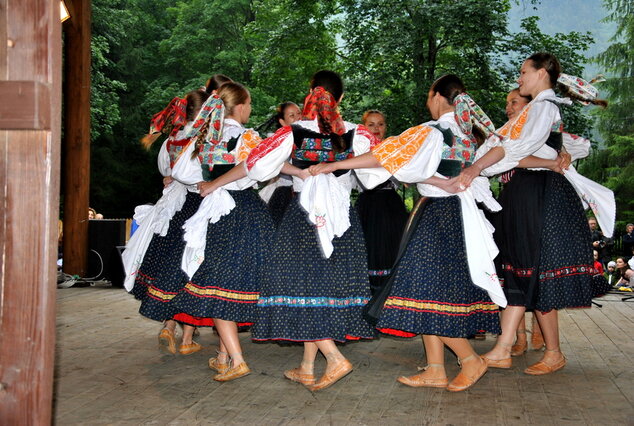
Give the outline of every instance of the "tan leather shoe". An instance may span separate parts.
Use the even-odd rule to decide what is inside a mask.
[[[331,370],[326,372],[316,383],[316,384],[310,387],[310,391],[316,391],[324,389],[332,385],[342,378],[349,374],[353,370],[353,366],[348,360],[344,358]]]
[[[223,363],[218,360],[218,357],[213,357],[208,360],[209,369],[210,368],[220,373],[223,373],[227,371],[230,367],[229,363]]]
[[[284,376],[288,379],[292,381],[300,383],[306,386],[310,386],[315,385],[316,382],[315,375],[301,372],[300,368],[293,368],[295,369],[288,370],[284,372]]]
[[[397,381],[405,385],[412,387],[423,387],[442,388],[446,388],[448,384],[448,379],[445,377],[444,379],[432,378],[427,378],[422,375],[425,373],[420,373],[415,375],[407,377],[403,376],[397,378]]]
[[[503,369],[510,369],[512,366],[512,358],[510,357],[498,360],[488,358],[484,356],[480,356],[486,363],[487,367]]]
[[[251,370],[245,362],[243,362],[238,365],[234,367],[230,367],[226,372],[215,375],[213,378],[216,381],[225,382],[237,379],[244,376],[250,374]]]
[[[202,349],[202,345],[201,345],[194,341],[193,340],[191,344],[181,344],[181,345],[179,349],[179,353],[183,355],[189,355],[199,351]]]
[[[531,348],[534,350],[540,350],[545,346],[545,342],[544,341],[543,336],[540,331],[540,333],[533,333],[531,337]]]
[[[174,332],[166,328],[163,328],[160,333],[158,337],[159,343],[159,348],[168,352],[172,354],[176,354],[176,344],[175,339]]]
[[[561,369],[566,365],[567,361],[565,357],[554,364],[546,364],[543,360],[536,363],[530,366],[524,370],[524,373],[530,375],[544,375],[552,373],[557,371]]]
[[[474,385],[487,371],[488,369],[486,361],[482,359],[480,367],[474,376],[468,376],[461,371],[447,386],[447,390],[453,392],[463,391],[468,389]],[[464,358],[462,362],[476,356],[477,355],[471,355],[471,356]]]
[[[512,357],[515,356],[520,356],[526,352],[527,352],[527,346],[528,348],[527,342],[523,342],[523,343],[513,345],[510,353]]]

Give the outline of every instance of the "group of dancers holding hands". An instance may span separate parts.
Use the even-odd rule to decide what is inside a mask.
[[[251,113],[251,97],[245,86],[217,74],[205,86],[173,101],[153,118],[148,145],[161,133],[169,134],[157,159],[166,187],[156,205],[136,207],[135,218],[140,225],[124,253],[126,287],[141,303],[140,314],[164,323],[158,340],[170,353],[192,354],[202,347],[192,339],[197,327],[214,326],[220,339],[217,355],[208,361],[217,381],[231,381],[250,373],[238,337],[238,326],[251,325],[252,340],[303,342],[304,354],[298,367],[284,372],[284,376],[315,391],[329,387],[354,369],[335,343],[374,338],[379,332],[400,336],[422,336],[428,365],[418,374],[396,379],[404,385],[462,391],[474,385],[490,368],[510,368],[515,333],[526,309],[534,311],[546,342],[542,360],[524,370],[531,375],[549,374],[567,364],[559,343],[557,309],[590,306],[594,294],[591,242],[583,205],[596,206],[568,175],[581,179],[569,162],[587,154],[589,141],[563,133],[559,105],[572,99],[599,104],[594,88],[584,81],[561,73],[559,61],[549,53],[537,53],[524,60],[516,88],[507,99],[508,122],[497,130],[455,74],[439,77],[429,89],[426,105],[433,119],[385,140],[385,118],[378,110],[365,113],[363,126],[344,121],[337,107],[344,94],[342,78],[331,70],[314,73],[301,111],[294,103],[281,104],[275,121],[282,127],[266,138],[244,127]],[[415,184],[422,198],[408,217],[394,188],[398,183]],[[482,357],[475,352],[467,337],[484,332],[498,334],[495,346]],[[458,357],[461,372],[449,381],[444,365],[445,345]],[[488,177],[499,176],[504,185],[498,201],[491,194]],[[318,379],[313,371],[318,351],[327,359],[326,371]],[[356,209],[349,200],[353,186],[362,189]],[[175,335],[177,323],[182,325],[182,342],[177,350]],[[598,218],[604,230],[615,218]],[[272,182],[257,194],[257,183]],[[560,85],[564,99],[554,95]]]

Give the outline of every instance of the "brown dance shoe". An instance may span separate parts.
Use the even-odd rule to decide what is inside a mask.
[[[202,349],[202,345],[201,345],[194,341],[193,340],[191,344],[181,344],[181,345],[179,349],[179,353],[183,355],[189,355],[199,351]]]
[[[316,384],[316,380],[313,374],[310,374],[301,372],[300,368],[293,368],[295,369],[288,370],[284,372],[284,377],[292,381],[300,383],[306,386],[311,386]]]
[[[247,375],[251,373],[251,370],[245,362],[243,362],[238,365],[234,367],[231,367],[223,373],[218,374],[213,377],[213,380],[223,382],[231,381],[242,377]]]
[[[316,391],[324,389],[332,385],[342,378],[349,374],[353,369],[353,365],[345,358],[336,364],[337,365],[332,369],[324,374],[314,385],[309,388],[312,391]]]
[[[487,367],[502,369],[510,369],[512,366],[512,358],[510,357],[498,360],[488,358],[484,356],[480,356],[486,363]]]
[[[435,378],[429,378],[423,377],[424,373],[420,373],[415,375],[407,377],[403,376],[397,378],[397,381],[405,385],[412,387],[423,387],[442,388],[446,388],[448,384],[448,380],[446,377],[441,379]],[[437,367],[445,367],[441,364],[429,364],[422,370],[427,370],[430,366]]]
[[[557,371],[561,369],[566,365],[567,361],[564,356],[562,359],[551,365],[546,363],[542,360],[530,366],[524,370],[524,373],[530,375],[546,375]]]
[[[537,333],[533,332],[531,338],[531,348],[534,350],[541,350],[545,345],[545,344],[542,333],[541,332]]]
[[[461,371],[447,386],[447,390],[451,392],[455,392],[467,390],[471,387],[487,372],[488,368],[486,361],[482,359],[480,367],[474,376],[468,376]],[[463,362],[468,359],[477,357],[477,355],[471,355],[461,360]]]
[[[527,346],[528,348],[527,342],[522,342],[524,343],[517,344],[517,343],[512,346],[511,351],[510,353],[512,357],[516,356],[520,356],[527,352]]]
[[[229,363],[223,363],[218,360],[218,357],[213,357],[208,360],[209,369],[210,368],[216,371],[221,374],[226,372],[230,367]]]
[[[524,329],[518,329],[516,333],[518,337],[515,344],[511,347],[510,355],[513,357],[522,355],[523,354],[527,351],[528,347],[526,336],[526,330]],[[518,343],[519,339],[519,335],[523,335],[524,336],[523,343]]]
[[[176,354],[176,343],[175,339],[174,332],[166,328],[163,328],[158,336],[159,346],[160,349],[168,352],[171,354]]]

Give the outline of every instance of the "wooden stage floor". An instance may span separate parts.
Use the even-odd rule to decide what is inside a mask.
[[[54,417],[56,425],[237,425],[243,424],[308,425],[433,425],[514,425],[525,424],[548,425],[634,425],[634,301],[622,302],[620,296],[610,295],[597,300],[604,307],[560,311],[561,342],[569,363],[562,371],[547,376],[533,377],[521,373],[525,367],[539,359],[540,354],[533,351],[515,359],[511,370],[490,370],[475,387],[465,392],[451,393],[441,389],[409,388],[394,381],[397,376],[415,374],[417,366],[424,365],[421,339],[400,339],[384,337],[371,341],[348,343],[341,350],[356,367],[351,374],[329,389],[312,393],[300,385],[284,379],[282,372],[299,364],[302,346],[251,342],[249,332],[240,334],[246,359],[253,371],[248,377],[222,384],[214,381],[206,360],[215,354],[217,338],[210,329],[203,329],[197,339],[204,347],[203,351],[187,356],[162,354],[157,348],[158,323],[142,318],[138,313],[138,301],[120,288],[89,287],[57,290],[58,302]],[[494,336],[487,336],[486,341],[473,341],[476,351],[484,353],[494,344]],[[458,371],[454,356],[447,351],[446,360],[450,378]],[[319,358],[316,373],[321,374],[326,361]]]

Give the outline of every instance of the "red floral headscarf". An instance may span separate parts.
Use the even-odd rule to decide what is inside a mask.
[[[332,94],[319,85],[308,94],[304,101],[304,107],[302,113],[304,119],[311,120],[318,116],[324,121],[330,124],[331,132],[327,132],[325,128],[323,130],[320,122],[320,130],[324,133],[334,133],[340,135],[344,134],[346,130],[344,122],[339,113],[337,103]]]
[[[152,119],[150,124],[150,134],[161,133],[170,134],[170,136],[174,136],[186,123],[186,99],[175,97],[170,102],[165,109],[155,114]]]

